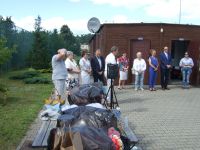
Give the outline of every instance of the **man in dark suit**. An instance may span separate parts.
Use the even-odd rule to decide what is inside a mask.
[[[105,83],[104,78],[105,61],[105,60],[101,55],[101,50],[99,49],[97,49],[95,53],[95,55],[91,60],[91,64],[94,80],[94,82],[102,81],[100,82]]]
[[[167,46],[165,46],[163,50],[164,51],[160,53],[160,61],[161,65],[160,63],[161,77],[161,86],[163,90],[167,89],[168,90],[170,89],[166,86],[168,86],[169,76],[171,65],[171,56],[168,51],[169,51]]]

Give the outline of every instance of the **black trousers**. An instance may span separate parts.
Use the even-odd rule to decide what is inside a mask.
[[[169,80],[169,74],[170,70],[168,69],[161,68],[161,87],[163,88],[167,88]]]
[[[104,78],[104,74],[100,75],[93,75],[94,81],[94,82],[98,82],[99,79],[103,84],[105,83]]]

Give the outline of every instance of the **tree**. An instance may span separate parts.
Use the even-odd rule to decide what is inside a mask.
[[[34,37],[31,54],[29,58],[30,58],[31,63],[32,67],[36,68],[37,69],[49,68],[50,66],[50,58],[48,50],[48,33],[46,31],[42,30],[41,25],[41,18],[39,15],[38,17],[35,21],[35,29],[34,34],[33,32]]]
[[[64,25],[61,27],[60,34],[64,42],[64,44],[65,48],[66,48],[71,51],[72,51],[76,54],[79,55],[80,53],[80,43],[78,43],[78,42],[73,34],[67,25]]]
[[[89,44],[90,39],[92,38],[93,34],[83,34],[81,35],[77,35],[76,37],[77,41],[81,44]]]
[[[5,63],[11,58],[13,53],[15,52],[16,46],[14,46],[11,48],[6,47],[7,40],[4,38],[0,38],[0,65],[4,64]]]

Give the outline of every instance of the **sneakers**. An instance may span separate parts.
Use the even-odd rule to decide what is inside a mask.
[[[144,91],[144,89],[142,88],[139,89],[142,91]]]
[[[144,89],[142,88],[137,89],[139,88],[135,88],[135,91],[142,90],[140,91],[144,91]]]

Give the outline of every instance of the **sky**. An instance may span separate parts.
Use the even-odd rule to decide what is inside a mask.
[[[42,27],[47,30],[60,29],[62,25],[67,24],[71,30],[75,35],[80,34],[85,34],[89,33],[87,27],[87,23],[90,18],[96,17],[100,20],[101,24],[106,23],[138,23],[142,22],[147,23],[179,23],[180,7],[180,1],[181,1],[181,24],[193,24],[200,25],[200,2],[199,0],[0,0],[0,15],[4,17],[11,16],[16,25],[29,31],[34,30],[34,22],[38,15],[40,15],[42,19]]]

